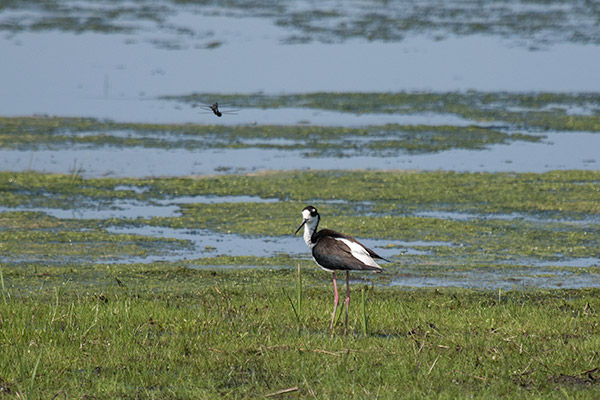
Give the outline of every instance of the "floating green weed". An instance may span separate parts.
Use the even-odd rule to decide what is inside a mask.
[[[467,212],[484,215],[491,213],[539,213],[548,218],[576,218],[600,213],[597,197],[600,192],[600,173],[596,171],[553,171],[546,173],[475,173],[392,171],[306,171],[272,172],[244,175],[206,176],[187,178],[120,179],[110,178],[84,179],[77,185],[70,185],[72,179],[69,175],[8,172],[0,172],[0,204],[7,206],[24,206],[62,208],[72,208],[108,203],[116,199],[144,200],[149,201],[180,196],[206,195],[221,196],[248,195],[297,202],[291,206],[280,204],[287,212],[305,202],[324,203],[328,213],[349,209],[365,209],[378,214],[388,215],[401,214],[418,210],[434,210]],[[184,212],[193,213],[196,208],[206,206],[192,204],[183,208]],[[330,200],[345,200],[335,207],[326,204]],[[114,190],[118,186],[127,186],[143,190]],[[319,189],[310,193],[305,189],[310,185]]]
[[[186,44],[185,39],[193,38],[193,43],[202,40],[206,49],[217,43],[210,33],[173,21],[167,21],[167,16],[182,10],[186,12],[247,18],[260,16],[289,31],[283,40],[287,43],[303,43],[314,41],[327,43],[358,39],[373,41],[401,41],[406,37],[418,35],[431,36],[438,40],[451,36],[487,35],[500,37],[536,48],[562,42],[598,43],[595,24],[600,13],[596,3],[564,3],[554,0],[519,8],[519,2],[503,1],[496,7],[481,7],[468,3],[438,3],[434,1],[422,1],[417,8],[410,2],[375,4],[368,0],[358,1],[355,6],[341,9],[331,2],[315,3],[301,9],[290,4],[269,1],[237,2],[199,2],[187,0],[166,0],[149,7],[136,3],[108,2],[101,7],[90,1],[83,1],[71,6],[54,0],[45,2],[31,1],[23,2],[11,1],[0,4],[0,10],[4,9],[27,13],[27,18],[17,18],[8,13],[6,18],[0,18],[0,30],[11,32],[63,31],[76,33],[93,32],[105,34],[136,34],[149,26],[159,34],[172,36],[175,31],[179,39],[156,39],[149,41],[157,47],[178,48]]]
[[[150,255],[164,254],[190,246],[189,241],[165,238],[158,238],[142,235],[110,233],[98,226],[96,222],[86,223],[70,220],[66,221],[47,216],[43,213],[21,212],[8,212],[0,214],[0,256],[6,262],[21,262],[26,261],[56,263],[63,263],[75,260],[114,260],[135,257],[142,257]]]
[[[228,125],[172,125],[116,123],[77,118],[36,118],[32,117],[12,118],[0,117],[0,147],[23,150],[64,147],[71,148],[74,144],[91,148],[108,146],[196,150],[220,148],[238,149],[243,148],[256,148],[282,150],[302,150],[307,157],[369,155],[392,156],[402,151],[413,153],[429,153],[452,149],[482,149],[494,144],[504,144],[516,141],[528,141],[533,142],[541,140],[540,135],[529,135],[524,133],[506,132],[497,129],[478,126],[426,125],[409,125],[391,124],[356,127],[281,125],[236,126]],[[130,133],[125,138],[123,132]],[[370,139],[365,143],[364,138]],[[281,139],[287,140],[282,144]]]
[[[236,107],[253,107],[264,108],[295,107],[331,110],[358,114],[377,113],[409,115],[423,113],[454,114],[469,120],[502,126],[509,125],[532,131],[585,131],[600,132],[599,97],[598,93],[523,93],[497,92],[491,93],[470,91],[465,93],[456,92],[440,93],[400,92],[395,93],[321,92],[285,95],[200,93],[181,96],[168,96],[164,98],[184,102],[199,102],[217,98]],[[573,108],[588,110],[582,114],[571,112]]]
[[[401,258],[416,263],[431,261],[446,263],[450,261],[503,263],[513,261],[523,264],[535,259],[550,260],[595,257],[594,249],[599,245],[598,218],[600,211],[598,197],[600,177],[597,171],[555,171],[543,174],[422,172],[332,171],[293,171],[256,174],[185,178],[139,179],[79,179],[73,186],[71,176],[0,172],[0,202],[8,206],[81,208],[105,203],[108,210],[115,199],[154,204],[155,200],[181,196],[207,195],[218,196],[250,195],[283,201],[275,202],[232,202],[180,204],[178,213],[164,217],[85,220],[53,218],[42,212],[7,212],[0,214],[0,253],[9,259],[40,260],[60,256],[73,257],[143,256],[189,247],[190,243],[135,235],[118,235],[106,232],[109,227],[155,226],[179,229],[206,229],[227,234],[273,236],[290,236],[297,225],[299,211],[308,203],[317,206],[323,215],[322,226],[349,232],[358,237],[410,241],[424,241],[423,245],[410,246],[425,253]],[[252,266],[253,258],[221,257],[220,262]],[[288,257],[278,256],[277,266],[295,262]],[[307,186],[319,188],[307,197]],[[456,214],[458,218],[444,217],[444,212]],[[209,265],[198,259],[195,265]],[[127,190],[114,190],[119,186]],[[431,216],[418,215],[424,212]]]

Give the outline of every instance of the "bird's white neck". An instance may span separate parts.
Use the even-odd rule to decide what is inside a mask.
[[[311,249],[313,248],[316,243],[312,242],[312,236],[316,230],[319,222],[319,218],[315,218],[307,221],[304,227],[304,231],[303,238],[307,246]]]

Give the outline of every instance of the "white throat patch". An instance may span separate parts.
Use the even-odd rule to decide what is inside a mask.
[[[303,238],[307,246],[311,249],[314,247],[315,243],[312,243],[312,235],[316,229],[318,224],[319,220],[318,216],[311,216],[311,212],[307,210],[303,210],[302,214],[305,221],[304,231]]]

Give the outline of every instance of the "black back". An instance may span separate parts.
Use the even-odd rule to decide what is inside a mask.
[[[350,248],[345,243],[335,238],[343,238],[356,243],[363,247],[372,258],[388,261],[350,236],[328,229],[324,229],[313,234],[312,241],[315,245],[312,249],[312,254],[318,264],[324,268],[332,270],[365,270],[382,271],[382,269],[365,264],[353,256]]]

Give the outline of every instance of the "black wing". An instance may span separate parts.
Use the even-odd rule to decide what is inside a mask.
[[[372,258],[379,259],[389,262],[391,261],[382,257],[375,252],[369,248],[365,246],[360,242],[354,238],[348,235],[335,231],[328,229],[324,229],[316,233],[315,237],[312,238],[313,242],[317,241],[323,235],[327,236],[343,238],[359,244],[367,251]]]
[[[312,252],[313,256],[319,265],[330,270],[368,270],[381,271],[382,269],[365,264],[353,256],[350,249],[345,243],[330,236],[326,236],[319,239],[316,245],[313,247]]]

